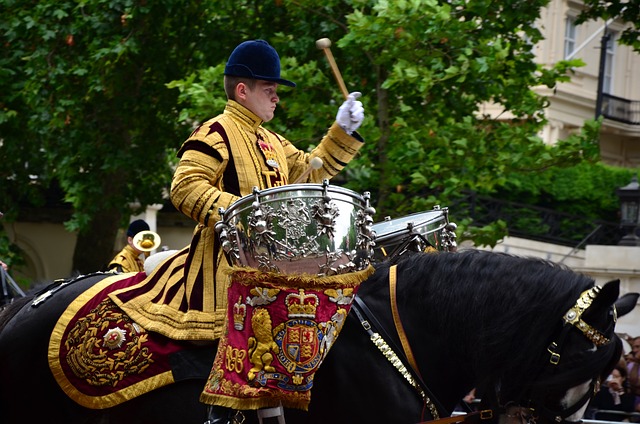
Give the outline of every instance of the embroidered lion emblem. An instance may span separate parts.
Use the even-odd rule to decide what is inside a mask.
[[[263,370],[266,372],[275,372],[275,368],[271,365],[273,360],[273,355],[271,351],[277,353],[279,349],[273,338],[272,329],[272,321],[267,310],[263,308],[256,308],[252,316],[251,321],[252,328],[254,336],[248,338],[248,348],[249,358],[252,366],[247,375],[249,382],[253,381],[257,373]]]

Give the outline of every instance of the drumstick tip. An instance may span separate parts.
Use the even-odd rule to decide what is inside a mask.
[[[310,167],[315,170],[320,169],[323,165],[323,161],[322,159],[318,157],[315,157],[311,159],[310,163]]]

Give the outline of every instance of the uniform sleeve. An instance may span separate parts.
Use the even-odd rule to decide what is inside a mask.
[[[211,145],[198,140],[186,142],[183,148],[181,158],[176,169],[172,180],[170,198],[175,207],[183,213],[203,225],[213,227],[220,218],[218,211],[219,207],[228,208],[238,197],[222,190],[222,176],[228,160],[228,152],[222,141]]]
[[[323,162],[323,166],[319,169],[312,172],[305,182],[311,182],[318,183],[325,179],[330,179],[337,174],[353,159],[364,144],[362,139],[357,132],[350,136],[335,122],[330,128],[317,147],[310,153],[306,153],[298,149],[286,140],[281,140],[287,157],[287,161],[289,169],[289,181],[293,182],[308,169],[311,159],[318,156]]]
[[[114,260],[109,264],[108,269],[110,271],[114,271],[118,273],[123,273],[123,267],[121,263],[119,263],[119,261]]]

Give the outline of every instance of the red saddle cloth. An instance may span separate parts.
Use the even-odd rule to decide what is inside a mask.
[[[76,298],[62,315],[54,328],[49,345],[49,365],[57,381],[66,394],[80,405],[95,409],[108,408],[160,387],[174,382],[169,356],[188,347],[194,348],[188,342],[172,340],[157,333],[148,332],[134,322],[110,300],[108,293],[138,283],[147,277],[144,272],[135,274],[117,274],[100,281]]]
[[[256,409],[281,405],[289,408],[308,409],[315,373],[337,338],[350,309],[359,284],[370,275],[373,269],[328,277],[276,274],[245,268],[232,272],[228,293],[228,301],[225,332],[221,338],[217,354],[208,381],[200,398],[203,403],[229,407],[235,409]]]

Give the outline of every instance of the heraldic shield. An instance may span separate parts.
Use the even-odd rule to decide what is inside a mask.
[[[229,289],[225,332],[221,338],[216,357],[208,381],[200,398],[203,402],[242,410],[278,406],[308,410],[314,375],[337,338],[350,309],[359,285],[373,272],[373,266],[362,271],[325,277],[302,275],[287,275],[265,272],[248,268],[232,270]]]

